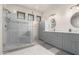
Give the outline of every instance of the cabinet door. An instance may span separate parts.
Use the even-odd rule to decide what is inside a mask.
[[[74,37],[76,44],[76,54],[78,54],[79,56],[79,34],[75,34]]]
[[[63,44],[61,43],[63,42],[62,37],[62,33],[58,33],[58,37],[57,35],[58,41],[58,48],[62,48]]]
[[[50,39],[49,38],[49,32],[44,32],[42,36],[42,40],[43,40],[48,43],[49,43]]]
[[[71,34],[66,34],[68,33],[64,34],[63,35],[63,49],[70,52],[75,54],[76,50],[76,43]]]
[[[57,47],[58,45],[57,33],[53,33],[55,32],[51,33],[48,33],[48,38],[47,36],[48,40],[48,43],[52,45]]]
[[[50,33],[46,33],[48,34],[47,39],[48,37],[48,41],[58,41],[57,37],[57,33],[53,32],[53,34],[51,31]]]
[[[58,40],[57,37],[57,33],[47,32],[45,32],[44,37],[44,41],[52,45],[57,46],[58,42],[56,41]]]
[[[70,51],[71,47],[70,49],[71,45],[71,40],[70,42],[69,38],[67,34],[63,34],[63,49],[67,51]]]
[[[79,56],[79,39],[76,44],[77,44],[76,47],[76,54],[78,54]]]

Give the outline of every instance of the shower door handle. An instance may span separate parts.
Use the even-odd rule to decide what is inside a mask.
[[[7,31],[8,29],[7,25],[4,25],[4,27]]]

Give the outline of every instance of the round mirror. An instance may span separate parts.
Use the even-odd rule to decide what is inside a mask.
[[[79,28],[79,12],[75,13],[71,18],[71,25],[76,28]]]
[[[49,30],[55,31],[56,21],[55,22],[55,17],[54,16],[50,16],[46,21],[45,19],[45,31],[51,31]]]
[[[50,24],[50,28],[54,28],[56,25],[55,17],[54,16],[50,16],[48,20],[50,21],[49,24]]]
[[[50,22],[51,20],[51,28],[54,28],[56,25],[56,23],[55,19],[51,19]]]

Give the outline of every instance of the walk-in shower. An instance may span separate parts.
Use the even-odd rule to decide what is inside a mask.
[[[3,8],[3,51],[11,50],[14,49],[22,47],[28,46],[32,44],[32,21],[21,20],[17,20],[16,16],[17,15],[13,13],[8,10],[9,9]]]

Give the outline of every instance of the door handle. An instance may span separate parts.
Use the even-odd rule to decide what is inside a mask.
[[[7,28],[7,25],[5,25],[5,28]]]
[[[4,25],[4,27],[7,31],[8,30],[7,25]]]

